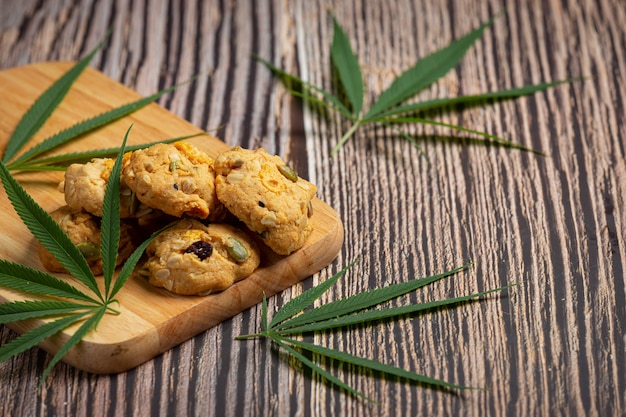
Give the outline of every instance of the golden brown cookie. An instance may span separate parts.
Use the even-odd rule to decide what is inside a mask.
[[[73,209],[67,206],[63,206],[49,214],[59,224],[61,228],[84,255],[94,275],[98,275],[102,274],[102,262],[100,254],[101,233],[100,228],[100,219],[86,212]],[[118,266],[127,259],[132,253],[136,247],[132,237],[132,227],[130,223],[126,221],[121,221],[120,240],[117,262]],[[44,267],[51,272],[67,272],[59,262],[49,251],[39,244],[38,255]]]
[[[217,198],[214,185],[215,174],[212,166],[213,162],[210,157],[190,144],[183,142],[177,142],[173,144],[157,144],[148,148],[134,151],[124,161],[122,175],[125,182],[142,203],[176,217],[188,216],[215,221],[221,220],[225,212],[224,208]]]
[[[207,226],[196,220],[183,218],[170,228],[161,233],[148,247],[146,251],[149,257],[145,265],[150,277],[149,281],[153,286],[162,287],[177,294],[190,295],[204,295],[224,290],[234,283],[251,275],[260,263],[260,254],[256,243],[243,231],[227,224],[211,224]]]
[[[313,184],[301,178],[277,156],[270,155],[263,148],[253,151],[235,147],[220,155],[214,162],[217,196],[231,213],[246,224],[248,228],[257,233],[274,252],[281,255],[287,255],[302,247],[312,231],[312,210],[311,201],[317,190]]]
[[[109,178],[115,161],[109,158],[95,158],[86,164],[72,164],[66,169],[64,181],[59,185],[59,189],[64,192],[66,204],[74,210],[83,210],[101,218],[105,193]],[[154,209],[141,203],[122,179],[120,186],[120,218],[137,218],[153,213]]]

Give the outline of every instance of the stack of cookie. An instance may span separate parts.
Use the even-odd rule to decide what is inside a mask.
[[[118,258],[119,264],[125,260],[139,241],[166,223],[172,224],[147,247],[147,260],[142,268],[151,284],[179,294],[195,294],[202,295],[224,290],[234,283],[251,275],[260,263],[260,250],[250,231],[259,236],[262,242],[279,255],[288,255],[301,248],[312,231],[312,199],[317,191],[314,185],[300,177],[277,156],[270,155],[262,149],[251,151],[236,146],[213,159],[189,143],[177,142],[173,144],[160,144],[124,154],[120,192],[120,214],[122,225],[122,236]],[[59,188],[63,191],[67,205],[51,214],[84,254],[95,274],[101,274],[99,218],[102,214],[104,194],[114,161],[110,159],[95,159],[88,163],[70,165]],[[48,270],[62,272],[62,266],[41,246],[40,259]]]

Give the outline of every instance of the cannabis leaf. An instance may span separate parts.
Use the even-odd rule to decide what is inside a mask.
[[[45,139],[16,158],[17,154],[43,125],[49,117],[62,101],[76,80],[87,67],[106,39],[106,38],[85,57],[75,64],[46,90],[38,98],[20,120],[9,140],[2,159],[8,170],[15,171],[61,170],[74,161],[75,154],[57,155],[51,159],[41,156],[85,134],[122,118],[136,111],[157,100],[162,96],[185,84],[195,80],[195,76],[184,82],[162,90],[154,94],[120,106],[95,116],[79,122]],[[82,161],[97,157],[116,155],[120,149],[110,149],[84,152],[80,157]],[[183,138],[178,138],[159,142],[172,142]],[[196,136],[204,133],[199,133],[185,138]],[[65,166],[58,162],[66,162]],[[146,147],[151,144],[147,144],[140,147]]]
[[[102,48],[104,40],[97,45],[98,46],[76,64],[41,95],[38,98],[31,107],[25,114],[18,124],[11,137],[4,152],[2,160],[6,165],[26,143],[43,125],[68,92],[74,82],[89,64],[96,52]],[[108,33],[105,38],[109,36]]]
[[[121,152],[119,147],[91,150],[80,152],[75,152],[39,158],[35,160],[21,163],[17,167],[13,166],[8,168],[23,171],[64,171],[70,164],[83,164],[88,162],[95,158],[113,158]],[[199,133],[147,143],[143,143],[138,145],[126,146],[126,151],[129,152],[140,149],[147,148],[156,144],[163,143],[171,143],[185,140],[205,134],[203,131]]]
[[[116,278],[115,269],[120,237],[120,225],[119,210],[121,163],[130,127],[125,136],[114,164],[105,193],[101,232],[101,257],[103,264],[104,292],[100,286],[81,252],[46,211],[34,201],[10,173],[5,163],[0,161],[0,176],[7,195],[13,207],[23,222],[44,247],[80,282],[89,288],[91,294],[83,292],[71,284],[48,273],[6,260],[0,260],[0,286],[39,297],[35,300],[9,302],[0,304],[0,324],[30,319],[46,319],[44,324],[0,346],[0,362],[19,354],[76,323],[82,324],[54,356],[43,373],[42,382],[46,379],[53,366],[90,331],[95,328],[106,313],[119,313],[112,305],[116,303],[115,295],[128,279],[146,247],[156,235],[143,242],[126,261]]]
[[[411,123],[436,125],[470,133],[480,136],[487,142],[538,153],[540,152],[489,133],[468,129],[461,126],[439,122],[425,117],[428,112],[457,110],[464,106],[476,105],[506,99],[512,99],[532,94],[574,80],[566,80],[527,86],[483,94],[437,99],[412,103],[406,102],[456,67],[468,50],[482,35],[485,29],[493,23],[492,19],[441,49],[419,60],[410,68],[397,77],[388,88],[377,97],[367,111],[362,111],[365,98],[363,79],[360,66],[346,34],[333,15],[334,34],[331,46],[331,60],[337,75],[337,88],[342,94],[334,94],[301,79],[278,68],[271,63],[259,57],[254,57],[269,69],[284,83],[286,90],[295,96],[303,99],[314,107],[338,112],[352,123],[332,150],[331,155],[335,155],[360,127],[367,124],[381,124],[391,128],[402,137],[417,146],[417,139],[401,130],[398,125]]]
[[[356,263],[352,263],[327,280],[315,286],[289,301],[268,322],[267,301],[263,296],[261,319],[261,332],[239,336],[235,339],[268,338],[292,355],[312,370],[349,393],[372,401],[370,399],[336,377],[303,354],[302,350],[308,351],[319,356],[405,379],[413,382],[446,389],[463,389],[468,387],[453,384],[372,360],[303,341],[291,336],[344,328],[358,324],[368,324],[432,310],[441,307],[448,307],[508,288],[504,287],[469,295],[438,301],[383,308],[377,306],[459,272],[469,267],[470,263],[441,274],[409,281],[367,291],[313,308],[308,308]]]

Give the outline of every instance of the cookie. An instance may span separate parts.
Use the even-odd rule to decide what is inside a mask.
[[[83,210],[98,217],[102,217],[104,197],[109,178],[115,161],[109,158],[95,158],[86,164],[72,164],[66,170],[64,180],[58,187],[64,194],[66,205],[75,210]],[[122,179],[120,186],[120,218],[138,218],[151,213],[155,210],[141,203]]]
[[[100,226],[100,219],[84,211],[75,210],[67,206],[63,206],[49,214],[57,222],[70,239],[79,249],[83,254],[89,265],[92,272],[96,275],[102,275],[102,260],[100,254],[101,233]],[[133,227],[129,221],[121,221],[120,239],[117,262],[117,266],[123,262],[132,254],[136,247],[135,243],[132,237],[132,231]],[[51,272],[67,272],[61,264],[43,245],[39,244],[38,249],[38,255],[44,267]]]
[[[233,215],[243,222],[251,230],[257,233],[274,252],[281,255],[287,255],[302,247],[312,231],[312,199],[318,189],[313,184],[301,178],[278,157],[269,154],[261,148],[253,151],[235,147],[217,157],[214,163],[216,175],[216,192],[219,199]]]
[[[225,211],[222,205],[217,198],[214,184],[215,174],[212,166],[213,160],[207,155],[190,144],[183,142],[177,142],[173,144],[157,144],[145,149],[133,151],[124,161],[122,176],[124,181],[142,203],[148,206],[162,211],[167,214],[178,217],[186,216],[217,221],[223,218]]]
[[[150,284],[164,288],[174,293],[185,295],[204,295],[225,290],[234,283],[251,275],[260,264],[260,253],[257,245],[245,232],[230,225],[214,223],[207,226],[195,219],[182,219],[156,237],[147,248],[146,252],[149,257],[144,266],[148,273]]]

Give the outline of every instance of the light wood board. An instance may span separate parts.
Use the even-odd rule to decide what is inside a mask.
[[[281,257],[264,248],[262,265],[253,275],[221,293],[203,297],[179,296],[151,286],[142,278],[133,276],[119,294],[121,315],[105,315],[101,323],[64,357],[64,361],[80,369],[96,373],[114,373],[128,370],[261,301],[264,292],[269,297],[327,266],[337,256],[343,241],[343,227],[335,211],[317,197],[313,203],[314,231],[303,248],[287,257]],[[62,103],[25,149],[47,137],[79,121],[140,98],[138,94],[89,67],[79,78]],[[153,104],[84,137],[58,151],[62,153],[119,146],[129,126],[133,125],[128,144],[137,144],[198,133],[199,129],[157,105]],[[71,64],[54,62],[31,65],[0,72],[0,148],[4,148],[18,121],[40,93],[70,68]],[[0,189],[0,208],[3,214],[0,235],[0,257],[43,270],[37,255],[37,243],[14,211],[4,191]],[[63,194],[56,189],[63,173],[14,173],[17,179],[43,208],[50,211],[64,204]],[[214,157],[229,147],[215,137],[204,135],[188,140]],[[71,328],[42,343],[41,347],[51,353],[55,353],[73,332]],[[31,320],[9,325],[20,334],[39,325],[43,321]],[[24,295],[0,288],[0,301],[22,300]],[[80,284],[67,275],[57,274],[81,288]]]

